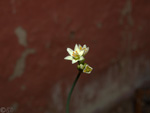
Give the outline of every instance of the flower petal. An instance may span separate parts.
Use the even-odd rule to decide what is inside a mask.
[[[73,60],[72,56],[68,56],[63,59],[67,60]]]
[[[79,46],[79,50],[82,50],[82,46],[79,44],[78,48]]]
[[[78,62],[78,60],[74,60],[73,58],[72,63],[73,64],[75,63]]]
[[[89,51],[89,47],[87,47],[87,53]]]
[[[87,54],[89,51],[89,47],[87,47],[85,53],[83,54]]]
[[[84,57],[82,55],[79,60],[80,61],[84,60]]]
[[[68,53],[72,56],[73,52],[74,51],[70,48],[67,48]]]
[[[79,48],[77,44],[76,44],[74,48],[74,52],[75,51],[79,52]]]
[[[82,56],[84,54],[84,50],[80,50],[82,51],[79,51],[79,55]]]
[[[84,43],[83,48],[86,48],[86,45]]]

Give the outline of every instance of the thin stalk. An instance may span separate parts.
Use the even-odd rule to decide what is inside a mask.
[[[72,93],[77,82],[82,72],[80,70],[76,78],[73,83],[72,87],[69,93],[67,100],[66,109],[66,113],[69,113],[69,105]]]

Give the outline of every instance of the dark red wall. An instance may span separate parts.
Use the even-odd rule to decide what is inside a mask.
[[[86,62],[95,69],[93,71],[90,75],[82,74],[82,75],[73,93],[71,103],[70,105],[71,113],[98,113],[102,110],[107,109],[119,101],[132,95],[136,89],[140,87],[150,79],[150,0],[42,0],[1,0],[0,3],[0,79],[0,108],[14,107],[16,113],[65,113],[66,99],[72,83],[78,72],[76,68],[76,64],[72,65],[70,61],[65,61],[64,57],[68,55],[66,49],[67,47],[74,48],[74,44],[85,44],[90,47],[90,50],[86,57]]]

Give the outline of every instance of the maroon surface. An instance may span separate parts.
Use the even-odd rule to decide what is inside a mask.
[[[13,107],[16,113],[65,113],[65,107],[67,95],[73,81],[77,73],[76,64],[72,65],[70,61],[65,61],[64,58],[67,54],[66,47],[74,48],[75,43],[86,44],[90,47],[90,50],[86,57],[86,62],[94,68],[93,72],[89,75],[83,74],[80,79],[72,97],[71,105],[71,113],[95,113],[110,107],[115,103],[131,95],[136,88],[140,87],[143,83],[150,79],[150,32],[150,1],[146,0],[66,0],[9,0],[11,1],[1,0],[0,3],[0,81],[0,107]]]

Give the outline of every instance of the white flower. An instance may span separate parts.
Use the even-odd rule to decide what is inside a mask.
[[[77,47],[81,50],[79,51],[84,51],[83,56],[84,56],[88,53],[89,49],[89,47],[87,47],[84,43],[83,48],[79,43],[79,47]]]
[[[71,60],[72,61],[72,65],[73,64],[79,61],[83,61],[84,60],[84,56],[83,58],[84,51],[79,49],[78,45],[76,44],[74,48],[74,52],[71,48],[67,48],[67,50],[69,54],[70,55],[64,58],[66,60]]]
[[[83,70],[84,73],[90,74],[92,71],[94,69],[87,64]]]

